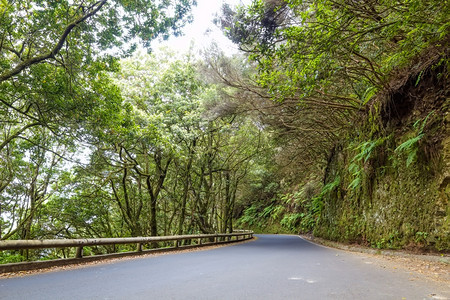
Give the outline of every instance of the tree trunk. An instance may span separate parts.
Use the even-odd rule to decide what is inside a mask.
[[[178,224],[178,228],[177,233],[180,235],[184,234],[183,233],[183,226],[185,218],[186,212],[187,201],[189,192],[190,183],[191,181],[190,176],[190,172],[192,167],[193,157],[195,151],[192,149],[190,149],[189,154],[189,159],[186,167],[185,174],[186,178],[185,176],[183,187],[183,191],[180,216]],[[195,140],[193,143],[193,147],[195,147]]]

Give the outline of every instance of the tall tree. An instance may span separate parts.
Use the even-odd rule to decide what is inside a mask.
[[[180,160],[184,152],[183,146],[189,145],[195,140],[200,121],[198,95],[202,88],[202,83],[196,78],[195,71],[192,65],[179,59],[175,59],[171,53],[162,53],[158,56],[149,56],[143,54],[124,60],[122,66],[122,71],[118,78],[118,84],[122,88],[125,101],[133,107],[134,121],[135,125],[129,133],[128,137],[118,137],[120,150],[119,156],[124,168],[124,172],[134,172],[138,177],[143,178],[149,198],[150,220],[150,235],[157,235],[159,231],[158,227],[158,201],[160,197],[172,163],[176,160]],[[158,73],[154,72],[158,65]]]

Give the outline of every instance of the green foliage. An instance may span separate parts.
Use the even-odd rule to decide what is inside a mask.
[[[25,257],[17,253],[14,253],[6,251],[2,251],[1,253],[0,251],[0,264],[16,263],[19,262],[25,261]]]
[[[409,139],[400,145],[395,149],[395,152],[400,153],[398,152],[403,152],[407,154],[406,166],[409,167],[417,158],[417,153],[419,149],[418,146],[418,142],[423,138],[423,134],[420,134],[415,137],[410,139]]]
[[[285,214],[284,215],[285,209],[282,205],[276,205],[273,203],[267,207],[265,207],[260,203],[254,203],[249,207],[245,209],[241,217],[237,221],[236,225],[239,226],[251,229],[258,233],[279,233],[290,232],[286,226],[281,227],[280,220],[284,220]]]
[[[340,186],[341,180],[340,176],[336,176],[334,180],[331,182],[325,185],[322,189],[320,195],[323,196],[327,195],[332,192]]]
[[[324,198],[330,196],[330,194],[337,190],[340,184],[340,177],[338,176],[331,182],[322,187],[321,192],[311,198],[305,193],[305,189],[308,189],[307,185],[300,191],[293,194],[289,193],[283,195],[280,198],[283,202],[285,206],[282,217],[281,219],[279,215],[275,215],[282,220],[280,220],[280,224],[290,232],[312,232],[319,223],[320,223],[322,214],[324,207]],[[293,211],[292,208],[292,204],[295,204]],[[288,210],[287,207],[291,207],[291,210]]]
[[[288,193],[280,195],[276,193],[279,189],[279,185],[273,182],[269,182],[265,188],[266,192],[269,192],[272,198],[268,199],[261,199],[252,203],[251,205],[244,210],[242,216],[237,220],[237,225],[251,228],[257,232],[266,233],[272,233],[295,232],[298,219],[298,213],[293,212],[293,208],[299,204],[300,200],[300,193]]]
[[[449,25],[444,1],[400,1],[393,7],[390,2],[379,2],[362,5],[345,1],[313,1],[307,2],[292,0],[280,2],[270,2],[254,1],[250,7],[233,12],[229,9],[224,11],[223,24],[229,37],[243,48],[251,53],[251,58],[258,62],[260,74],[259,79],[261,84],[269,88],[275,97],[289,97],[295,94],[304,99],[315,94],[319,89],[326,94],[339,88],[342,96],[357,100],[364,105],[370,100],[378,88],[382,88],[386,77],[381,74],[388,74],[394,69],[407,64],[409,60],[435,41],[443,38],[445,30]],[[353,83],[365,87],[357,91],[346,84]],[[295,20],[302,20],[301,25]],[[300,88],[300,95],[295,91]],[[425,17],[428,21],[422,22]]]
[[[413,125],[416,136],[412,137],[401,144],[393,151],[398,154],[400,153],[404,153],[407,155],[406,166],[409,167],[412,163],[416,161],[419,149],[419,142],[425,137],[424,129],[426,125],[428,118],[435,112],[431,111],[423,120],[417,120]]]
[[[423,232],[419,231],[415,233],[415,242],[418,243],[425,243],[426,245],[427,241],[427,238],[429,234],[427,232]]]
[[[322,213],[324,206],[324,197],[330,197],[330,194],[337,190],[341,182],[340,176],[337,176],[333,181],[325,185],[317,196],[313,197],[311,201],[305,205],[308,213],[304,216],[304,220],[302,220],[302,231],[310,231],[314,230],[315,226],[318,225],[321,220]]]
[[[353,179],[349,185],[348,188],[353,190],[360,187],[363,179],[364,169],[364,165],[368,162],[370,158],[374,157],[376,152],[377,147],[382,146],[389,137],[379,137],[381,138],[360,143],[356,147],[352,147],[354,152],[355,150],[356,154],[352,159],[350,164],[348,170],[353,178]]]
[[[307,213],[306,214],[302,214],[302,220],[301,218],[300,228],[302,232],[312,232],[320,220],[321,214],[323,207],[323,196],[320,196],[320,195],[313,198],[310,203],[306,204]]]
[[[399,243],[401,239],[400,235],[398,231],[396,231],[389,233],[386,237],[382,237],[371,243],[371,247],[379,249],[399,249]]]
[[[302,213],[288,213],[290,214],[285,214],[280,223],[281,223],[281,225],[291,231],[295,232],[296,228],[297,229],[300,222],[304,217],[304,214]]]
[[[364,93],[361,98],[362,104],[363,106],[367,104],[378,91],[376,87],[372,86],[373,87],[368,87]]]
[[[389,81],[402,70],[411,67],[410,62],[425,54],[425,52],[445,44],[449,23],[447,1],[401,0],[392,5],[390,1],[371,1],[362,3],[342,0],[305,1],[289,0],[285,1],[253,1],[252,5],[233,10],[229,7],[224,8],[221,24],[229,38],[240,46],[257,66],[258,72],[250,82],[258,82],[258,87],[248,87],[264,99],[270,98],[277,103],[278,111],[272,107],[263,111],[263,115],[276,116],[264,118],[278,136],[279,144],[283,146],[287,165],[294,159],[301,172],[310,173],[321,159],[320,153],[327,152],[357,126],[361,112],[380,108],[378,96],[389,90]],[[361,184],[359,163],[351,168],[355,178],[350,186],[352,190]],[[373,131],[369,136],[382,134],[383,121],[371,123]],[[371,151],[369,143],[364,150]],[[418,77],[419,82],[423,76],[422,72]]]

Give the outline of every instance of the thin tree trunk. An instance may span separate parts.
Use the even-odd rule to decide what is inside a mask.
[[[186,177],[184,180],[183,189],[183,193],[181,207],[181,211],[179,220],[177,233],[180,235],[184,234],[183,233],[183,226],[185,218],[186,212],[187,201],[189,192],[190,182],[190,173],[192,165],[193,159],[194,151],[190,151],[190,155],[187,166],[186,167],[185,173]],[[194,141],[193,146],[195,146],[195,142]]]

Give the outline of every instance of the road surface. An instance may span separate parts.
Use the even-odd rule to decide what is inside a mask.
[[[450,299],[450,288],[430,282],[411,281],[411,275],[398,270],[388,270],[374,265],[359,255],[315,245],[296,236],[280,235],[258,235],[256,241],[209,250],[140,258],[85,267],[71,270],[51,272],[18,278],[0,279],[0,299],[243,299],[412,299]]]

